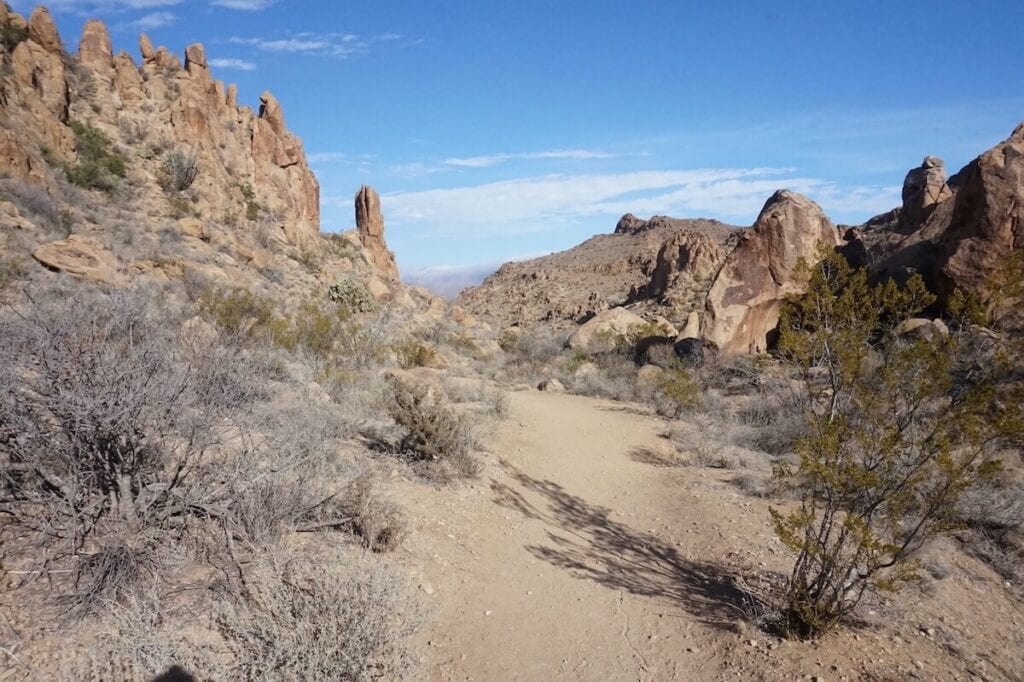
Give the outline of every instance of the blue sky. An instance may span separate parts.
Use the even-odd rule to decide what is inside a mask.
[[[253,105],[264,88],[281,99],[289,127],[301,137],[321,183],[324,231],[352,227],[352,197],[361,183],[373,184],[382,194],[388,236],[404,274],[456,272],[569,247],[594,234],[611,231],[622,212],[716,218],[749,225],[771,191],[786,186],[817,199],[836,222],[859,222],[898,203],[903,174],[928,154],[942,156],[951,173],[1011,132],[1024,115],[1023,2],[872,2],[607,2],[602,0],[375,2],[292,0],[50,0],[65,42],[74,49],[85,17],[103,18],[111,28],[116,48],[135,54],[139,29],[179,54],[189,42],[204,42],[216,77],[240,84],[240,99]]]

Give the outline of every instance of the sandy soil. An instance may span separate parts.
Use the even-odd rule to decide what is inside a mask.
[[[1024,610],[997,577],[949,544],[940,557],[949,575],[901,593],[897,599],[866,604],[862,623],[814,644],[783,641],[749,624],[759,611],[748,590],[763,594],[766,577],[783,575],[789,560],[770,532],[766,501],[745,496],[730,482],[739,472],[657,466],[671,446],[661,435],[668,424],[635,406],[580,397],[531,391],[510,393],[510,414],[487,441],[491,463],[478,484],[456,489],[430,489],[412,483],[401,486],[404,505],[415,515],[417,528],[403,554],[436,612],[423,640],[429,680],[993,679],[1024,679]]]

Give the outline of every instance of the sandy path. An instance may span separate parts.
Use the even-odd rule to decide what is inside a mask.
[[[697,558],[685,556],[670,536],[666,518],[678,518],[681,490],[668,485],[664,471],[642,461],[644,448],[665,449],[661,421],[620,404],[560,394],[512,392],[510,416],[500,426],[489,445],[500,463],[483,476],[483,486],[447,498],[441,511],[434,496],[431,518],[423,518],[412,547],[425,591],[434,596],[439,608],[427,637],[430,678],[438,680],[605,680],[692,679],[717,658],[707,647],[708,636],[729,619],[730,586]]]

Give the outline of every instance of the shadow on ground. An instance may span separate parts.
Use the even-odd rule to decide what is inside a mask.
[[[756,598],[736,585],[733,576],[717,565],[686,559],[673,546],[650,534],[637,531],[622,523],[609,518],[611,510],[595,505],[567,492],[555,482],[533,478],[505,460],[499,462],[514,484],[510,485],[492,479],[491,487],[497,504],[547,524],[548,543],[525,547],[531,554],[580,578],[590,580],[614,590],[640,595],[671,600],[702,622],[730,630],[736,621],[758,607]],[[539,504],[531,503],[530,498],[539,498]]]

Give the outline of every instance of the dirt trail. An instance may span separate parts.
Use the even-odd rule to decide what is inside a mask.
[[[669,537],[668,518],[676,518],[680,492],[662,470],[644,463],[644,453],[668,447],[660,433],[665,423],[626,405],[558,394],[526,392],[511,394],[510,417],[499,426],[490,446],[500,463],[483,477],[487,487],[450,498],[436,521],[421,520],[426,529],[414,543],[422,550],[422,589],[435,596],[440,606],[429,635],[429,669],[432,680],[574,679],[593,680],[690,679],[715,660],[706,643],[709,633],[735,616],[726,612],[730,601],[739,597],[728,581],[694,555],[684,554]]]
[[[863,605],[863,622],[810,644],[776,638],[748,624],[757,614],[745,585],[761,591],[765,575],[783,576],[792,560],[774,537],[768,519],[769,500],[746,496],[733,482],[742,475],[768,476],[766,462],[739,471],[661,466],[672,446],[661,434],[669,424],[631,405],[568,395],[527,391],[510,393],[510,413],[486,441],[490,463],[477,484],[438,490],[409,482],[400,491],[403,503],[416,517],[416,529],[402,552],[435,610],[423,637],[426,677],[433,680],[756,680],[1023,679],[1024,610],[995,574],[962,553],[940,545],[927,563],[941,562],[943,577],[901,592],[898,599],[882,598]]]

